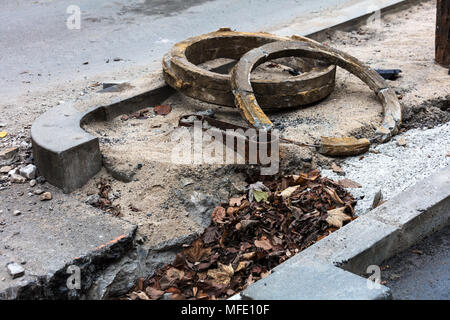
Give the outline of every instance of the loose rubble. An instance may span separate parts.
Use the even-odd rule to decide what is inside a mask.
[[[7,266],[8,272],[13,279],[19,278],[23,276],[25,273],[25,272],[24,268],[20,265],[16,263],[9,263]]]

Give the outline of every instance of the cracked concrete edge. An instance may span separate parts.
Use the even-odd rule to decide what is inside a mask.
[[[34,276],[34,279],[19,283],[17,286],[10,287],[0,293],[0,300],[74,300],[85,299],[94,283],[103,275],[105,269],[110,265],[118,261],[130,251],[133,247],[134,238],[138,227],[133,225],[129,232],[118,237],[105,244],[98,247],[79,257],[74,257],[73,260],[63,265],[57,270],[53,270],[44,276]],[[80,283],[81,289],[68,289],[67,282],[71,274],[67,269],[72,266],[76,266],[80,268],[80,273],[81,279]]]
[[[239,294],[232,297],[233,300],[246,299],[268,300],[289,299],[391,299],[390,289],[382,286],[378,289],[368,289],[367,280],[362,276],[366,275],[368,267],[374,265],[378,266],[385,260],[406,249],[426,236],[441,229],[450,223],[450,165],[406,190],[388,201],[381,206],[362,216],[273,269],[273,273],[267,277],[255,283]]]

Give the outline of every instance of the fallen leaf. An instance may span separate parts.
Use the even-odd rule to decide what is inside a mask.
[[[248,261],[241,261],[236,268],[235,272],[238,272],[247,268],[247,266],[251,263]]]
[[[268,193],[264,191],[254,190],[253,191],[253,195],[256,202],[261,202],[261,200],[263,200],[267,201],[268,197]]]
[[[145,290],[146,294],[153,300],[157,300],[161,298],[164,294],[164,291],[160,290],[154,288],[149,286]]]
[[[331,166],[333,171],[333,172],[338,173],[343,173],[343,169],[335,163],[333,162]]]
[[[291,197],[291,196],[296,190],[300,188],[300,186],[298,185],[296,186],[289,187],[284,190],[280,193],[280,195],[283,199],[287,199],[287,198]]]
[[[344,203],[337,194],[335,190],[328,187],[324,187],[324,189],[327,193],[334,201],[342,205],[344,204]]]
[[[234,271],[231,265],[225,265],[219,262],[218,264],[218,268],[216,269],[209,270],[207,273],[208,276],[212,278],[217,282],[220,284],[227,285],[231,282],[231,278],[234,274]]]
[[[247,198],[246,197],[244,194],[244,196],[236,198],[230,198],[229,201],[229,206],[232,207],[240,207],[242,203],[243,200]]]
[[[145,300],[150,300],[149,296],[146,296],[148,295],[144,292],[136,292],[136,295],[140,298],[138,299]]]
[[[358,183],[349,179],[341,179],[343,180],[339,180],[337,183],[344,188],[361,188],[362,186]]]
[[[203,241],[200,239],[198,239],[193,242],[192,246],[185,250],[184,252],[189,261],[193,263],[199,262],[208,258],[211,252],[211,248],[203,248]]]
[[[182,280],[184,276],[184,271],[179,270],[175,268],[169,268],[166,272],[166,277],[170,280]]]
[[[268,251],[273,249],[273,245],[271,244],[269,239],[265,236],[264,236],[259,240],[255,240],[254,242],[255,246],[264,250]]]
[[[226,211],[223,207],[219,206],[215,208],[212,213],[212,221],[215,223],[223,223],[223,221],[226,216]]]
[[[228,207],[226,210],[227,215],[231,216],[232,215],[233,215],[241,209],[238,207]]]
[[[166,115],[170,113],[171,111],[172,110],[170,106],[166,105],[157,105],[159,106],[155,106],[154,111],[157,115]]]
[[[3,132],[0,132],[0,138],[5,138],[8,134],[9,133],[5,131],[1,131]]]
[[[339,208],[328,211],[328,216],[326,220],[329,225],[337,228],[341,228],[342,227],[344,222],[351,221],[351,217],[348,215],[344,213],[345,207],[340,207],[342,208]]]
[[[254,252],[249,252],[251,253],[246,253],[242,255],[243,258],[247,260],[250,260],[254,257],[256,253]]]

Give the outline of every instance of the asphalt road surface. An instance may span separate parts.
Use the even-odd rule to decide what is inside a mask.
[[[0,2],[0,95],[4,94],[19,93],[24,90],[37,89],[69,79],[75,80],[124,67],[149,64],[159,62],[163,54],[176,42],[191,36],[213,31],[221,27],[229,27],[242,31],[267,31],[289,22],[297,17],[355,3],[359,0],[168,0],[56,0],[9,0]],[[68,29],[67,20],[73,16],[73,12],[66,12],[71,4],[80,7],[80,29]],[[30,76],[34,78],[30,85]],[[113,60],[120,57],[120,61]]]

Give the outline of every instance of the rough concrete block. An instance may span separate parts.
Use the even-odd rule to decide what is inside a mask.
[[[241,293],[241,299],[262,300],[372,300],[391,299],[391,294],[390,289],[384,286],[377,289],[369,289],[367,282],[368,280],[329,264],[305,259],[301,260],[278,269],[272,274],[254,284]]]

